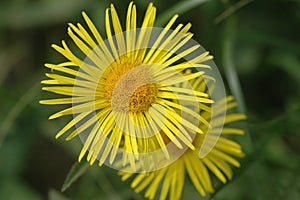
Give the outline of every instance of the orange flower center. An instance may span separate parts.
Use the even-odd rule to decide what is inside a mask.
[[[134,112],[147,111],[150,107],[155,101],[158,91],[158,87],[156,83],[154,83],[152,76],[149,70],[149,66],[138,65],[134,63],[125,61],[125,62],[118,63],[114,63],[115,67],[113,66],[107,75],[104,88],[107,100],[111,103],[112,109],[116,111],[127,111]]]

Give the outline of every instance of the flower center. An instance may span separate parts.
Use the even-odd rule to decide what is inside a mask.
[[[155,101],[157,95],[158,89],[157,84],[153,80],[151,73],[149,70],[149,66],[135,66],[132,64],[124,63],[126,64],[122,64],[122,67],[117,67],[108,74],[105,84],[105,90],[107,99],[110,101],[113,110],[118,111],[127,111],[134,112],[147,111],[150,107]]]

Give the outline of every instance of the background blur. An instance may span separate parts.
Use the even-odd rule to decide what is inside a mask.
[[[221,72],[228,87],[228,93],[234,94],[238,101],[242,112],[248,112],[248,121],[244,126],[252,136],[247,135],[242,143],[248,155],[242,162],[242,168],[236,170],[233,181],[226,185],[219,185],[214,199],[300,199],[300,76],[300,0],[258,0],[254,1],[244,0],[187,0],[183,1],[169,0],[167,1],[153,1],[158,11],[157,26],[163,25],[175,12],[180,14],[179,22],[191,22],[195,39],[214,55],[215,61]],[[39,105],[38,100],[48,98],[52,95],[41,91],[40,82],[48,70],[42,66],[45,62],[60,63],[65,59],[49,46],[53,43],[60,44],[62,39],[70,40],[67,34],[67,22],[84,23],[80,11],[85,10],[103,34],[105,8],[114,3],[124,26],[126,9],[129,1],[88,0],[1,0],[0,7],[0,200],[31,200],[48,199],[52,200],[79,199],[143,199],[142,194],[135,194],[127,182],[123,183],[115,171],[106,167],[86,167],[83,162],[70,183],[81,174],[84,174],[65,191],[61,193],[61,188],[72,165],[76,162],[82,144],[78,138],[66,143],[63,138],[55,141],[54,135],[70,119],[64,118],[51,121],[46,120],[49,115],[61,109],[61,107]],[[187,180],[183,199],[195,199],[201,197]],[[140,22],[148,4],[146,0],[136,0]]]

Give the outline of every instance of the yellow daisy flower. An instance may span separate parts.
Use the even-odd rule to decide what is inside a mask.
[[[223,118],[221,114],[225,109],[228,111],[237,105],[232,96],[229,96],[214,103],[215,108],[208,111],[202,111],[201,114],[212,126],[209,128],[201,123],[200,129],[204,130],[204,134],[197,134],[193,141],[193,145],[195,146],[195,150],[189,149],[177,160],[164,168],[154,171],[141,173],[136,175],[132,173],[121,171],[119,173],[124,181],[134,176],[131,186],[137,192],[145,191],[145,197],[149,199],[159,199],[163,200],[167,198],[174,200],[181,198],[182,193],[186,177],[186,173],[189,178],[201,196],[206,196],[206,192],[213,193],[214,190],[210,176],[210,173],[214,174],[222,183],[226,183],[227,181],[232,179],[233,174],[231,166],[240,167],[240,162],[233,157],[243,157],[244,154],[240,145],[226,136],[231,135],[240,135],[244,134],[244,131],[238,128],[228,127],[229,123],[245,119],[244,114],[232,113],[227,114],[225,118],[225,126],[223,129]],[[207,85],[208,81],[203,81],[208,77],[191,80],[192,86],[196,91],[213,93],[213,88],[208,89]],[[210,150],[203,154],[203,150],[208,149]],[[218,135],[220,131],[222,135]]]
[[[131,2],[128,7],[125,30],[122,27],[118,15],[113,5],[107,8],[105,16],[106,40],[104,40],[91,20],[84,11],[82,14],[87,26],[69,24],[68,33],[72,40],[78,48],[74,54],[64,40],[61,46],[55,45],[51,46],[68,60],[58,64],[44,64],[52,70],[45,75],[50,79],[41,81],[47,86],[41,88],[46,91],[66,96],[61,98],[40,101],[41,104],[56,105],[69,105],[69,107],[50,116],[49,120],[69,115],[74,117],[57,133],[56,138],[72,130],[66,139],[66,141],[78,136],[82,139],[84,145],[79,156],[79,162],[87,153],[87,160],[91,165],[98,159],[100,166],[104,163],[116,168],[129,165],[128,171],[151,171],[168,165],[182,155],[188,149],[195,150],[194,137],[203,133],[209,125],[206,119],[199,114],[201,110],[206,110],[213,101],[206,92],[194,90],[189,83],[204,74],[204,70],[213,70],[209,63],[212,58],[200,45],[191,40],[192,35],[189,31],[191,24],[180,24],[171,29],[179,15],[175,15],[164,28],[153,28],[156,15],[156,8],[150,2],[140,28],[137,28],[137,13],[135,4]],[[162,160],[156,167],[148,165],[152,160]],[[191,68],[189,75],[184,72]],[[141,166],[147,167],[141,170]]]

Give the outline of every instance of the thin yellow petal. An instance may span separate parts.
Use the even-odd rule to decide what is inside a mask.
[[[229,162],[231,164],[236,167],[240,167],[240,163],[235,159],[228,155],[216,149],[213,149],[211,152],[212,156],[217,156],[219,158],[224,160],[225,161]]]
[[[117,127],[119,126],[115,126],[114,131],[112,133],[111,139],[113,144],[114,144],[113,148],[112,149],[111,155],[109,161],[111,165],[114,161],[116,157],[117,153],[118,149],[119,151],[119,146],[121,141],[122,135],[122,131]]]
[[[161,191],[160,198],[158,199],[162,200],[165,200],[167,196],[170,189],[171,181],[173,176],[175,172],[170,170],[168,170],[166,174],[165,179],[163,181],[163,185]]]
[[[166,118],[165,120],[163,117],[158,111],[152,107],[149,109],[149,113],[153,121],[154,119],[155,121],[155,122],[164,132],[167,136],[177,147],[181,149],[183,148],[181,144],[176,138],[173,134],[165,125]]]
[[[206,193],[203,187],[199,181],[196,174],[197,174],[196,168],[195,170],[191,164],[193,161],[188,159],[188,157],[184,157],[185,161],[185,165],[190,178],[196,188],[201,195],[204,196],[206,195]]]
[[[183,93],[191,95],[199,96],[204,97],[208,97],[208,94],[203,92],[196,91],[191,89],[186,88],[176,87],[168,86],[170,87],[160,87],[159,90],[166,91],[174,92],[179,93]]]
[[[123,32],[122,29],[119,18],[115,9],[112,3],[110,6],[110,7],[112,22],[115,34],[116,40],[117,40],[118,50],[120,52],[125,53],[125,42],[124,37],[122,33]]]
[[[155,51],[156,51],[158,46],[161,42],[163,38],[169,30],[174,23],[178,17],[178,15],[174,15],[171,20],[170,20],[166,26],[162,31],[156,40],[152,47],[149,51],[147,55],[143,61],[145,63],[147,63],[152,56]]]
[[[207,169],[203,163],[202,160],[199,159],[197,154],[198,153],[194,152],[193,153],[190,157],[191,160],[193,160],[193,162],[191,162],[191,166],[192,165],[194,169],[197,169],[196,174],[197,177],[200,182],[203,186],[206,191],[209,192],[214,192],[210,175]]]
[[[131,187],[135,188],[135,192],[137,192],[137,193],[142,191],[144,189],[150,184],[148,183],[151,183],[155,177],[156,173],[151,173],[147,175],[140,184],[137,185],[139,186],[133,187],[132,183],[131,186]],[[162,171],[160,170],[157,172],[159,173]]]
[[[53,105],[58,105],[78,103],[82,103],[90,101],[94,99],[95,98],[83,97],[74,97],[70,98],[61,98],[57,99],[41,100],[39,102],[40,104]]]
[[[166,48],[166,47],[170,42],[173,38],[179,31],[182,27],[184,25],[180,24],[174,29],[176,30],[172,31],[171,31],[169,35],[167,36],[159,47],[157,47],[157,49],[153,55],[151,55],[150,60],[149,59],[148,63],[158,63],[162,64],[159,62],[160,58],[161,57],[162,57],[166,54],[169,49]]]
[[[95,137],[95,136],[97,133],[99,129],[99,126],[94,126],[92,130],[89,134],[80,153],[78,159],[79,163],[81,161],[83,157],[86,153],[88,149],[89,148],[91,143]]]
[[[67,131],[73,127],[74,127],[76,123],[80,121],[85,117],[86,117],[88,113],[82,113],[78,115],[73,119],[58,132],[55,137],[57,139]]]
[[[89,71],[94,74],[101,74],[101,72],[98,67],[97,69],[95,66],[101,66],[102,62],[103,63],[105,62],[101,59],[103,58],[98,57],[98,55],[91,49],[81,40],[75,35],[71,29],[72,28],[68,28],[68,33],[69,35],[81,51],[94,63],[91,67],[88,68]]]
[[[99,44],[103,43],[103,40],[100,34],[97,29],[94,25],[92,21],[90,19],[85,12],[82,12],[82,15],[88,26],[92,32],[96,39]]]
[[[177,103],[175,103],[171,101],[163,99],[160,99],[156,102],[159,104],[166,106],[166,105],[177,109],[187,113],[192,116],[199,120],[208,127],[210,126],[210,123],[205,119],[198,113],[197,113],[193,110],[186,107]]]
[[[157,97],[165,99],[171,99],[186,101],[190,101],[194,102],[193,101],[201,103],[213,103],[213,100],[206,98],[196,97],[192,97],[187,95],[183,95],[175,94],[171,92],[159,92],[157,96]]]
[[[185,57],[186,56],[190,54],[199,48],[200,48],[200,45],[197,45],[193,46],[186,50],[182,52],[178,53],[176,51],[181,47],[179,43],[178,46],[180,47],[172,50],[174,54],[176,52],[177,55],[172,57],[172,58],[163,63],[164,65],[169,66],[171,65],[180,59]]]
[[[119,55],[116,48],[113,40],[113,36],[112,34],[110,20],[109,13],[109,9],[106,9],[105,22],[107,37],[107,39],[108,41],[113,54],[114,58],[118,58],[119,56]]]
[[[227,181],[225,177],[221,172],[209,159],[205,158],[203,159],[202,160],[207,167],[222,183],[226,183]]]
[[[95,80],[91,78],[92,77],[88,75],[79,71],[74,70],[69,68],[64,67],[67,66],[78,66],[76,65],[75,64],[71,62],[66,62],[68,63],[62,63],[58,65],[50,64],[45,64],[45,67],[49,68],[53,71],[54,70],[68,74],[78,77],[83,79],[88,80],[92,82],[95,81]]]
[[[156,174],[156,175],[150,185],[147,189],[146,194],[145,192],[145,197],[152,199],[154,199],[156,193],[160,182],[164,176],[165,174],[165,172],[167,168],[163,168],[160,172],[161,173]]]
[[[165,64],[166,61],[168,64],[167,60],[175,54],[177,54],[177,56],[180,56],[181,54],[188,53],[191,51],[189,50],[185,52],[177,52],[178,50],[190,40],[193,35],[194,34],[187,34],[187,35],[183,37],[182,35],[176,36],[167,46],[167,53],[161,57],[160,58],[158,62],[163,64],[167,66],[169,65]],[[174,63],[177,58],[175,58],[176,56],[172,58],[174,58]],[[171,64],[173,61],[168,62]]]
[[[214,157],[210,156],[209,158],[222,172],[226,175],[229,180],[233,179],[232,178],[232,174],[233,174],[232,170],[228,164],[222,160],[220,159],[218,159]]]
[[[222,129],[222,133],[225,134],[233,134],[242,135],[246,132],[244,130],[235,128],[226,128],[226,127]]]

